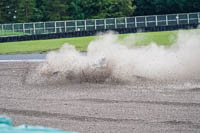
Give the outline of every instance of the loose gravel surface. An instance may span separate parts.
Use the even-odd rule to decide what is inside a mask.
[[[43,80],[43,78],[36,74],[36,69],[40,62],[11,62],[9,63],[0,63],[0,114],[7,115],[12,118],[15,125],[27,124],[30,125],[37,125],[57,128],[68,131],[74,131],[82,133],[147,133],[194,133],[200,132],[200,89],[197,85],[189,83],[183,83],[185,86],[169,84],[158,85],[149,80],[147,85],[146,80],[140,80],[140,83],[124,84],[109,83],[105,84],[79,83],[60,82],[55,80],[50,79]]]

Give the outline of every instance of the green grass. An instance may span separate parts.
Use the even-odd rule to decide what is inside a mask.
[[[56,39],[43,40],[31,41],[12,42],[4,43],[0,43],[0,54],[5,54],[24,53],[43,52],[47,52],[47,51],[59,49],[64,43],[68,43],[73,45],[80,51],[86,51],[89,43],[97,38],[96,36],[92,36],[88,37],[76,37],[72,38]],[[136,43],[138,45],[146,45],[152,42],[154,42],[160,45],[170,46],[174,42],[176,41],[178,31],[167,31],[165,32],[150,32],[146,33],[128,34],[122,34],[118,35],[120,39],[123,39],[129,36],[130,35],[135,37]],[[188,29],[187,31],[183,31],[185,32],[189,32]]]
[[[30,41],[12,42],[4,43],[0,43],[0,54],[20,53],[24,53],[41,52],[45,52],[47,51],[59,49],[63,44],[67,42],[67,43],[75,45],[78,50],[82,51],[86,50],[88,45],[90,41],[95,39],[95,36],[90,36],[92,37],[85,37],[73,38],[55,39],[44,40]]]
[[[147,45],[153,42],[157,43],[158,45],[162,45],[169,46],[175,42],[177,38],[177,35],[178,31],[166,31],[164,32],[155,32],[141,33],[133,34],[133,35],[135,38],[134,42],[135,40],[136,45],[140,46],[141,45]],[[122,34],[118,36],[120,37],[118,38],[123,39],[129,35],[131,34]]]
[[[14,36],[18,35],[16,36],[23,35],[25,34],[22,32],[17,32],[7,31],[3,31],[5,32],[0,31],[0,36]]]

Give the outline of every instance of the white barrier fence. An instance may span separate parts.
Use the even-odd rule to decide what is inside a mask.
[[[190,24],[200,24],[200,12],[196,12],[198,13],[186,13],[180,14],[158,15],[145,16],[129,17],[115,18],[99,19],[77,20],[58,21],[44,22],[22,23],[4,24],[0,24],[0,36],[19,35],[30,34],[28,35],[37,34],[44,34],[55,33],[68,32],[83,31],[102,30],[107,29],[109,30],[123,28],[133,28],[163,26]]]

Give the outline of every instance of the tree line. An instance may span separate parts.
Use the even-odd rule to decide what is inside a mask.
[[[124,17],[145,15],[164,14],[178,13],[193,12],[200,12],[200,0],[0,0],[0,23],[12,23],[23,22],[52,21],[63,20],[86,19],[95,19],[99,18],[120,17]]]

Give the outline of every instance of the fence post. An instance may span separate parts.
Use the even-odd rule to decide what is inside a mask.
[[[177,25],[179,25],[179,18],[178,14],[176,15]]]
[[[2,32],[4,35],[4,24],[2,24]]]
[[[12,24],[12,28],[13,34],[15,32],[14,29],[14,24]]]
[[[145,27],[147,27],[147,17],[145,15]]]
[[[106,26],[106,19],[104,19],[104,29],[108,28]]]
[[[85,25],[85,30],[86,32],[87,28],[86,20],[84,21]]]
[[[115,30],[117,27],[117,22],[115,17]]]
[[[156,26],[158,26],[158,16],[156,14],[155,18],[156,16]]]
[[[137,19],[136,21],[137,17],[135,17],[135,26],[137,29]]]
[[[168,26],[169,25],[168,20],[168,16],[166,14],[166,25]]]
[[[65,25],[64,23],[65,28],[65,32],[67,32],[67,21],[64,21]]]
[[[125,28],[127,28],[127,18],[125,16]]]
[[[43,29],[45,34],[46,32],[45,26],[46,26],[44,21],[44,26]]]
[[[187,14],[187,22],[189,25],[189,14]]]
[[[57,22],[55,20],[54,25],[55,29],[54,32],[56,33],[57,28],[56,25]]]
[[[95,20],[95,24],[94,22],[95,27],[95,31],[97,29],[96,22],[96,18]]]
[[[25,24],[23,22],[23,34],[25,34]]]
[[[33,23],[33,34],[36,34],[35,23]]]
[[[75,20],[75,31],[77,31],[77,20]]]

